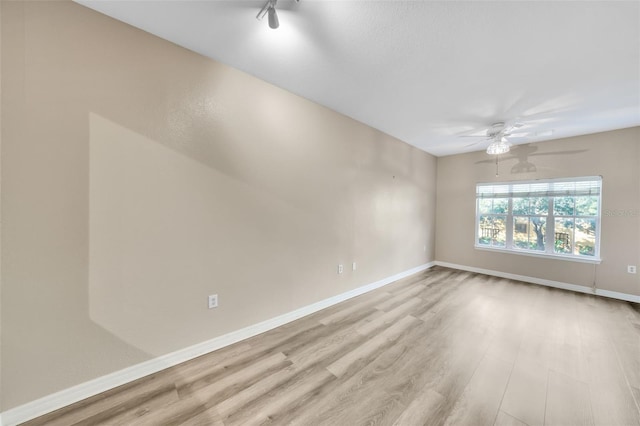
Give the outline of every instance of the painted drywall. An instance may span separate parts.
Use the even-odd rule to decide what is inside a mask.
[[[640,153],[640,128],[632,128],[521,146],[517,146],[499,162],[497,178],[495,161],[484,152],[479,152],[438,158],[436,254],[438,261],[591,287],[595,281],[597,288],[640,296],[640,276],[626,273],[627,265],[640,265]],[[477,183],[583,176],[602,175],[601,263],[597,265],[519,255],[492,252],[474,249],[475,234],[475,187]]]
[[[378,131],[238,71],[70,2],[2,2],[2,299],[2,410],[7,410],[62,389],[293,310],[434,260],[436,159]],[[218,293],[221,307],[207,310],[207,294]],[[337,275],[337,264],[345,264],[345,273]]]
[[[2,280],[1,261],[0,262],[0,396],[2,393],[2,330]],[[1,173],[2,155],[2,133],[0,130],[0,258],[1,260],[2,247],[2,230],[1,187],[2,171]],[[0,100],[2,97],[2,9],[0,6]],[[0,129],[2,129],[2,102],[0,102]],[[0,413],[4,412],[1,397],[0,399]],[[2,424],[2,420],[0,418],[0,425]]]

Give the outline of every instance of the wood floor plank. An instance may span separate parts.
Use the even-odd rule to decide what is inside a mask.
[[[356,314],[362,314],[368,306],[376,304],[388,299],[391,297],[389,293],[384,292],[380,292],[374,297],[370,298],[366,301],[362,303],[358,304],[354,304],[344,309],[339,310],[332,314],[324,317],[320,319],[319,323],[326,325],[342,321],[347,318],[352,318]]]
[[[98,412],[91,416],[73,424],[77,426],[110,425],[125,425],[134,423],[143,416],[152,410],[167,404],[177,401],[178,397],[175,388],[164,388],[164,391],[159,391],[146,395],[138,395],[133,399],[112,408]]]
[[[466,387],[486,352],[487,346],[486,340],[480,335],[468,335],[466,339],[461,340],[455,339],[440,341],[439,345],[440,351],[437,351],[431,359],[433,367],[429,368],[427,372],[428,382],[433,390],[444,396],[444,403],[439,406],[433,414],[433,420],[428,424],[442,424],[453,410],[457,401],[463,393]]]
[[[425,286],[430,287],[436,287],[445,282],[450,283],[460,277],[469,273],[462,271],[449,268],[439,267],[439,266],[432,269],[422,282]]]
[[[208,376],[219,373],[221,370],[228,369],[230,364],[237,363],[244,359],[249,360],[256,356],[256,353],[251,351],[251,346],[247,344],[230,345],[230,350],[225,351],[224,355],[208,356],[207,355],[191,360],[180,365],[180,370],[175,382],[178,387],[183,385]]]
[[[597,382],[609,378],[624,378],[624,373],[621,367],[615,345],[609,339],[591,338],[583,338],[581,342],[581,350],[584,355],[584,359],[588,368],[587,381]]]
[[[490,343],[487,350],[488,354],[502,359],[506,361],[514,363],[516,360],[519,352],[522,339],[522,334],[521,329],[508,327],[505,327],[500,330],[492,330],[488,333],[491,337]]]
[[[363,362],[372,357],[375,352],[387,347],[395,341],[405,332],[411,327],[417,325],[419,320],[411,316],[405,316],[396,323],[363,344],[328,366],[327,369],[337,377],[343,376],[351,369],[356,369],[360,367]]]
[[[206,411],[207,407],[204,402],[196,396],[188,396],[190,397],[181,398],[176,401],[154,409],[136,419],[132,424],[136,426],[170,426],[179,425],[184,423]],[[211,424],[222,424],[220,419],[216,418]]]
[[[98,414],[106,418],[113,414],[134,408],[148,400],[165,393],[175,391],[175,387],[173,383],[173,377],[169,374],[155,374],[122,386],[54,412],[25,423],[30,426],[48,425],[55,426],[65,426],[73,424],[78,424],[91,418],[96,419]]]
[[[634,398],[636,404],[636,408],[640,411],[640,390],[639,388],[631,387],[631,391]]]
[[[208,409],[208,410],[200,412],[179,424],[181,426],[226,426],[217,413],[212,409]]]
[[[396,344],[386,349],[374,360],[352,375],[337,382],[338,386],[301,411],[292,419],[291,424],[299,425],[322,424],[330,425],[339,424],[392,424],[402,413],[423,387],[423,376],[415,373],[421,371],[415,366],[427,364],[421,354],[413,351],[405,344]]]
[[[289,366],[281,370],[277,371],[233,395],[229,398],[220,403],[215,406],[217,412],[223,417],[227,417],[245,405],[263,395],[292,378],[296,373],[294,366]]]
[[[251,351],[257,357],[259,356],[272,354],[276,352],[288,353],[326,336],[331,333],[331,329],[329,329],[322,324],[315,322],[309,322],[305,320],[303,329],[290,328],[288,332],[283,332],[276,336],[268,332],[248,340],[251,346]],[[354,317],[348,324],[357,320]]]
[[[363,392],[362,389],[368,387],[373,377],[368,373],[371,369],[371,364],[361,370],[357,375],[353,375],[345,381],[336,379],[336,386],[329,392],[320,392],[312,403],[311,402],[288,417],[285,416],[282,420],[286,420],[283,424],[304,426],[309,425],[347,424],[344,416],[350,416],[350,407],[354,407],[360,399],[367,396],[367,392]],[[399,346],[390,348],[381,354],[382,358],[386,359],[389,353],[395,354],[391,358],[396,359],[395,353],[401,348]]]
[[[407,288],[412,287],[416,284],[421,284],[426,285],[432,275],[433,274],[428,273],[431,271],[423,271],[423,272],[407,277],[397,281],[390,285],[385,287],[386,291],[392,294],[396,294],[403,291]]]
[[[611,379],[589,384],[590,398],[594,422],[597,425],[640,425],[640,414],[631,388],[626,386],[624,382],[614,379]]]
[[[334,362],[339,358],[346,355],[348,352],[352,351],[354,347],[358,347],[366,341],[367,337],[357,333],[354,329],[349,328],[345,329],[341,329],[326,339],[309,346],[298,352],[289,355],[289,360],[300,369],[308,368],[318,364],[325,367]]]
[[[466,388],[447,418],[445,425],[462,425],[473,424],[478,426],[485,425],[493,425],[496,419],[500,405],[512,370],[513,364],[487,354],[480,363]]]
[[[461,293],[457,291],[462,283],[458,282],[447,282],[440,285],[428,287],[415,296],[423,299],[424,303],[420,308],[415,311],[414,316],[419,317],[425,315],[429,316],[438,311],[438,310],[450,305],[450,301],[460,299]]]
[[[582,341],[581,349],[584,353],[584,360],[587,365],[586,380],[589,384],[593,417],[596,424],[640,424],[640,417],[631,387],[629,385],[628,377],[633,377],[633,372],[628,376],[622,367],[628,362],[632,365],[636,363],[633,359],[627,358],[623,348],[618,342],[591,337],[584,337]],[[632,348],[626,348],[630,356],[639,353]]]
[[[553,347],[549,365],[550,369],[580,381],[589,382],[589,366],[587,360],[587,354],[584,353],[584,346],[580,344],[575,344],[566,342],[556,341],[552,343]]]
[[[132,404],[131,408],[110,414],[105,416],[106,412],[103,412],[95,417],[87,419],[82,422],[77,425],[96,425],[100,424],[116,426],[123,426],[138,423],[140,419],[148,414],[165,406],[180,401],[175,387],[163,393],[161,393],[140,403]]]
[[[523,337],[519,348],[517,360],[524,363],[528,363],[537,364],[546,369],[550,368],[552,358],[554,355],[554,342],[548,337],[546,333],[542,333],[538,330],[528,329],[523,331]]]
[[[631,343],[623,342],[618,342],[614,343],[617,355],[624,374],[630,386],[640,388],[640,337],[636,341]]]
[[[581,382],[559,373],[553,371],[549,371],[547,396],[545,418],[545,425],[561,425],[566,426],[581,425],[594,425],[588,384]]]
[[[438,410],[438,409],[443,403],[444,397],[431,389],[427,388],[424,388],[395,421],[392,426],[423,425],[428,423],[431,419],[431,413]]]
[[[208,381],[205,383],[196,382],[178,387],[180,398],[196,392],[212,404],[216,400],[221,401],[259,380],[266,375],[275,369],[288,366],[292,363],[287,360],[285,355],[279,352],[262,359],[232,374],[226,376],[219,380]]]
[[[427,288],[423,285],[419,284],[416,284],[383,301],[376,305],[376,309],[384,311],[389,311],[399,305],[414,297],[424,291]]]
[[[400,416],[402,408],[409,405],[426,383],[439,383],[443,369],[446,378],[446,369],[437,368],[431,369],[434,364],[444,364],[448,357],[436,343],[422,350],[414,343],[425,339],[433,329],[414,327],[391,347],[381,353],[377,359],[366,365],[355,374],[338,381],[339,386],[320,396],[311,404],[282,424],[348,424],[353,423],[360,424],[370,422],[377,424],[385,424]]]
[[[331,383],[337,380],[334,375],[322,369],[317,371],[311,370],[303,371],[282,385],[268,392],[255,401],[251,405],[233,413],[224,420],[226,426],[241,426],[271,424],[283,424],[281,419],[282,413],[294,412],[299,406],[303,405],[317,394],[321,388],[325,388]]]
[[[408,314],[416,307],[423,303],[422,299],[414,297],[408,300],[382,315],[371,321],[359,325],[356,329],[357,332],[363,335],[367,335],[381,328],[388,326],[399,318]]]
[[[501,405],[500,410],[530,425],[540,425],[544,424],[548,373],[548,369],[537,363],[530,361],[520,361],[515,364]]]
[[[502,411],[500,411],[493,426],[535,426],[537,424],[529,425],[510,415]]]

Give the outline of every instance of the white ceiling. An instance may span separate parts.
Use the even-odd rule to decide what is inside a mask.
[[[498,121],[525,123],[519,131],[543,133],[553,129],[553,135],[512,138],[513,143],[533,142],[640,125],[640,1],[377,1],[279,0],[277,9],[281,28],[273,30],[255,18],[264,1],[106,0],[78,0],[82,4],[199,53],[242,70],[285,89],[351,117],[437,156],[484,149],[486,142],[468,146],[476,140],[459,135],[483,135],[487,127]]]

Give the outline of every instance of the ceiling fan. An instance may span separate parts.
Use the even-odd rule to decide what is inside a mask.
[[[459,137],[464,137],[483,138],[480,140],[466,146],[472,146],[487,141],[491,141],[486,150],[487,153],[491,155],[499,155],[509,152],[511,145],[509,138],[514,137],[541,136],[550,136],[554,130],[550,130],[542,132],[534,132],[518,131],[517,129],[525,126],[525,124],[520,122],[515,122],[512,124],[507,124],[504,122],[496,122],[486,129],[484,136],[472,135],[462,135]]]

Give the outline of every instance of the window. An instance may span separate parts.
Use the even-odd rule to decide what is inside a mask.
[[[583,177],[578,178],[480,184],[476,188],[476,247],[525,254],[556,257],[595,262],[599,262],[599,252],[601,177]]]

